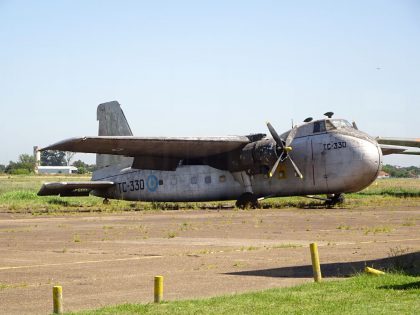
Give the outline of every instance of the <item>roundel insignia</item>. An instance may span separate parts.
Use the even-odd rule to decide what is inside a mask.
[[[149,191],[152,192],[156,191],[158,187],[158,180],[156,176],[154,175],[149,175],[146,181],[146,186]]]

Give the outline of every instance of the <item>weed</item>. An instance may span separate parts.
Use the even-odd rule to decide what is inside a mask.
[[[240,268],[244,267],[247,265],[243,262],[235,262],[233,265],[233,267]]]
[[[415,220],[408,220],[401,225],[403,226],[409,227],[411,226],[415,226],[416,224]]]
[[[73,242],[77,243],[81,242],[80,236],[77,234],[76,233],[73,237]]]
[[[409,252],[410,250],[410,248],[409,247],[403,248],[401,246],[397,246],[393,248],[390,248],[388,253],[388,257],[391,257],[389,258],[400,256],[405,254]]]
[[[281,244],[272,246],[271,248],[275,249],[279,249],[294,248],[298,248],[303,246],[299,244],[287,243],[288,244],[284,243],[286,244]]]
[[[375,234],[384,233],[388,233],[392,231],[392,228],[391,228],[387,226],[377,226],[375,227],[365,227],[364,230],[364,235],[369,235],[367,234],[371,233],[375,235]]]
[[[28,285],[25,283],[12,284],[0,283],[0,291],[2,290],[16,288],[20,288],[25,287]]]
[[[240,251],[250,251],[257,250],[260,248],[258,247],[252,246],[244,247],[244,246],[240,248]]]
[[[350,226],[341,224],[342,225],[340,225],[335,229],[344,230],[350,230]]]
[[[190,227],[191,229],[191,224],[190,224],[187,222],[183,222],[180,227],[181,232],[182,231],[187,231]]]

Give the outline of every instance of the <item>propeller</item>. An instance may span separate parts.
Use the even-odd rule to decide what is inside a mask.
[[[296,134],[297,130],[297,126],[293,127],[285,141],[280,138],[280,137],[272,125],[267,121],[267,127],[270,133],[277,144],[278,148],[281,152],[279,157],[276,161],[271,170],[268,176],[272,177],[278,167],[279,163],[283,161],[288,158],[290,161],[296,173],[302,180],[303,176],[300,171],[289,155],[289,153],[292,149],[291,144]]]

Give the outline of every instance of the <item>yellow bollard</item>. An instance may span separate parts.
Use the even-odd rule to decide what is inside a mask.
[[[322,278],[319,259],[318,248],[316,243],[311,243],[310,246],[311,257],[313,269],[314,282],[319,282],[323,279]]]
[[[162,301],[163,297],[163,276],[155,276],[154,281],[154,301],[155,303],[159,303]]]
[[[62,287],[60,286],[54,286],[53,289],[53,313],[56,314],[63,314],[62,291]]]
[[[365,267],[365,272],[372,275],[383,275],[386,273],[384,272],[373,268],[367,267]]]

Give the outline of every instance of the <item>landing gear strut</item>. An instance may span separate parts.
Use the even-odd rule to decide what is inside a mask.
[[[345,200],[344,194],[342,193],[337,193],[339,194],[334,194],[330,196],[328,196],[328,198],[325,202],[326,205],[328,206],[332,206],[343,203]]]
[[[252,208],[254,209],[259,207],[258,201],[257,197],[253,194],[249,192],[245,192],[247,193],[243,193],[238,199],[235,206],[241,209]]]

